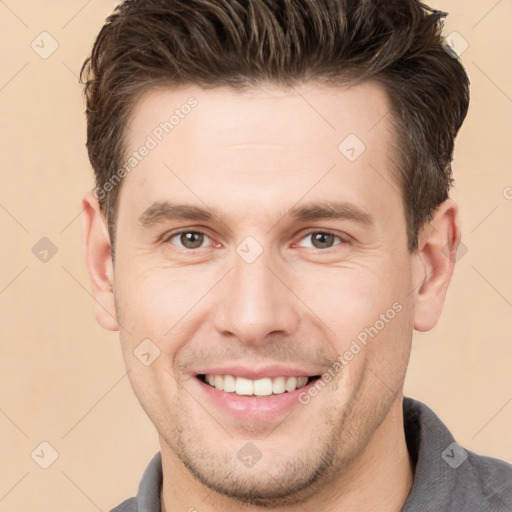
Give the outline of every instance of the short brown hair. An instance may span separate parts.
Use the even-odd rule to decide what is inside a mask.
[[[459,60],[444,49],[441,32],[446,14],[413,0],[125,0],[106,21],[81,72],[87,103],[87,146],[96,181],[96,191],[101,190],[100,205],[107,218],[113,253],[119,186],[105,188],[123,162],[125,128],[135,103],[142,94],[152,87],[194,84],[204,87],[228,86],[241,89],[265,82],[286,86],[311,81],[336,86],[349,82],[376,81],[384,86],[389,96],[396,135],[398,174],[405,210],[409,252],[417,251],[419,231],[438,205],[448,198],[448,192],[453,183],[451,167],[455,137],[466,115],[469,102],[469,80]]]

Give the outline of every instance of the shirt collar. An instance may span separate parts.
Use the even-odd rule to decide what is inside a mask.
[[[415,467],[413,484],[408,497],[401,512],[418,512],[425,509],[425,503],[428,503],[428,510],[434,510],[438,512],[444,512],[455,484],[455,479],[453,469],[443,457],[443,454],[452,454],[454,438],[448,429],[432,410],[424,404],[411,398],[405,397],[403,401],[404,428],[408,450]]]

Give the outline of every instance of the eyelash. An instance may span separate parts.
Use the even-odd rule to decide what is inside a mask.
[[[313,234],[320,233],[326,235],[332,235],[336,238],[340,240],[340,244],[335,244],[332,246],[325,249],[315,248],[313,246],[313,249],[324,252],[334,249],[339,245],[347,244],[349,241],[347,236],[344,237],[333,232],[332,231],[315,229],[311,229],[302,235],[301,240]]]
[[[345,245],[349,243],[348,236],[344,237],[335,233],[331,231],[315,229],[311,229],[302,235],[300,241],[313,234],[320,233],[326,235],[332,235],[336,238],[340,240],[340,243],[334,245],[323,249],[321,248],[309,247],[315,250],[323,252],[327,252],[334,249],[340,245]],[[198,230],[189,229],[187,230],[183,230],[171,233],[163,237],[163,243],[170,243],[172,239],[183,234],[189,233],[200,234],[205,236],[209,238],[213,241],[212,239],[206,232]],[[206,247],[200,247],[193,249],[177,246],[181,249],[188,252],[192,252],[196,251],[200,249],[204,249]]]

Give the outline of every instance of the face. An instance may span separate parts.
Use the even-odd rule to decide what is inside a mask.
[[[113,286],[117,321],[130,382],[142,406],[159,432],[164,459],[177,464],[180,460],[199,481],[225,495],[262,504],[306,494],[322,482],[344,475],[386,428],[392,411],[401,407],[401,391],[408,360],[413,327],[412,262],[408,252],[403,204],[393,168],[393,138],[386,94],[377,84],[368,83],[350,88],[328,88],[310,84],[292,89],[259,86],[242,93],[225,88],[205,90],[195,87],[149,91],[137,104],[129,125],[128,154],[137,159],[120,187]],[[175,118],[165,125],[176,108]]]

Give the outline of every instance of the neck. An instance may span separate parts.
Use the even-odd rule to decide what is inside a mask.
[[[395,401],[386,417],[357,458],[347,467],[342,468],[338,475],[301,503],[306,510],[320,509],[326,512],[333,512],[341,510],[357,510],[361,512],[397,512],[401,511],[412,486],[414,475],[414,466],[407,450],[403,425],[402,396],[400,395]],[[185,510],[207,512],[222,510],[226,512],[292,512],[297,510],[297,504],[287,506],[263,507],[242,504],[208,489],[194,478],[161,438],[160,443],[162,456],[163,476],[163,485],[161,497],[161,510]]]

